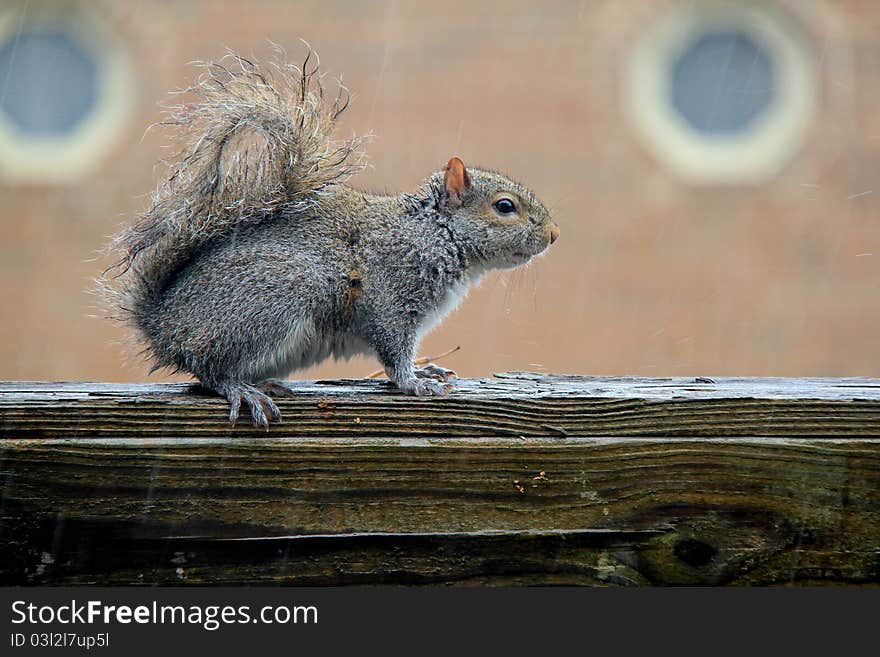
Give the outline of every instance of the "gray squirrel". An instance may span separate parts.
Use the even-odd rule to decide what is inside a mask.
[[[338,141],[331,136],[338,119],[348,105],[349,95],[341,83],[333,100],[327,99],[316,57],[311,50],[300,68],[279,59],[263,66],[232,53],[218,63],[203,63],[203,74],[189,91],[197,98],[173,108],[168,122],[182,133],[184,152],[152,199],[151,207],[111,241],[119,260],[105,273],[102,289],[120,317],[134,326],[158,368],[167,367],[193,374],[204,387],[225,397],[230,403],[230,422],[236,423],[242,402],[248,405],[254,425],[265,427],[282,416],[269,394],[291,393],[276,379],[327,359],[363,354],[377,355],[390,379],[404,393],[421,396],[449,394],[448,370],[432,365],[416,369],[413,362],[419,339],[453,309],[487,270],[514,268],[543,252],[560,234],[542,203],[525,187],[494,171],[467,167],[456,156],[412,193],[390,196],[371,194],[346,185],[347,178],[363,168],[362,136]]]

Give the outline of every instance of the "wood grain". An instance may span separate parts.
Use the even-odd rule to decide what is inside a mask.
[[[270,430],[273,437],[320,436],[496,437],[501,436],[755,436],[880,435],[880,379],[716,379],[711,383],[697,383],[698,379],[559,376],[514,372],[487,379],[456,380],[456,390],[449,398],[417,398],[401,395],[386,382],[373,380],[315,381],[290,382],[293,397],[277,400],[286,421]],[[245,423],[233,429],[227,424],[228,406],[222,398],[198,393],[198,388],[184,384],[125,384],[0,382],[0,437],[208,437],[261,434]]]
[[[188,394],[186,385],[0,383],[0,583],[210,584],[595,584],[605,585],[706,584],[880,583],[880,381],[869,379],[720,379],[709,385],[681,379],[622,379],[516,374],[497,379],[461,382],[452,400],[412,400],[395,394],[379,382],[296,383],[297,397],[282,402],[287,422],[264,432],[225,426],[222,400]]]

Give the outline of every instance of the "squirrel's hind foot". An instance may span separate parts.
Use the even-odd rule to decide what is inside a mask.
[[[243,400],[250,409],[252,419],[254,426],[268,428],[271,421],[281,421],[281,413],[269,396],[254,386],[240,383],[236,384],[229,384],[223,387],[222,393],[230,403],[230,410],[229,421],[234,426],[237,422],[242,402]]]

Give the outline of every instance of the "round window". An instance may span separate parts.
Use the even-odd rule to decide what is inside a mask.
[[[815,78],[813,58],[806,40],[788,17],[762,6],[729,2],[689,3],[670,12],[644,35],[632,54],[628,79],[628,107],[638,130],[661,161],[684,178],[696,182],[722,183],[755,182],[774,175],[798,148],[815,106]]]
[[[123,51],[104,27],[89,16],[77,14],[35,14],[20,24],[9,12],[0,12],[0,174],[8,180],[63,180],[77,177],[99,158],[116,136],[131,105],[130,79]]]

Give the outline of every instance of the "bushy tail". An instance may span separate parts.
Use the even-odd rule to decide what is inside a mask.
[[[170,177],[155,191],[150,208],[111,241],[111,248],[120,258],[105,274],[103,287],[110,301],[143,330],[150,303],[202,244],[245,223],[256,223],[272,216],[282,206],[294,210],[308,209],[329,188],[363,168],[362,137],[336,140],[331,137],[337,120],[348,105],[349,94],[341,82],[332,100],[325,98],[317,56],[310,50],[301,67],[287,64],[281,56],[264,66],[231,53],[218,62],[199,63],[203,72],[194,86],[181,93],[194,93],[196,100],[170,108],[169,120],[162,123],[180,131],[184,147],[180,160],[171,165]]]

